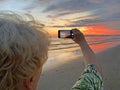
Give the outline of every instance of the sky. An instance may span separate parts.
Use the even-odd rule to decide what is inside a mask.
[[[28,13],[30,14],[36,19],[42,23],[45,24],[47,31],[51,33],[51,35],[55,35],[57,34],[57,30],[62,29],[69,30],[73,28],[77,28],[81,30],[83,33],[88,34],[95,34],[99,35],[108,34],[112,34],[117,35],[115,34],[120,34],[120,0],[0,0],[0,10],[10,10],[16,12]]]

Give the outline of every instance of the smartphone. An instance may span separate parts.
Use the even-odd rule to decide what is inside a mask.
[[[72,30],[58,30],[58,38],[73,38],[74,36],[72,32]]]

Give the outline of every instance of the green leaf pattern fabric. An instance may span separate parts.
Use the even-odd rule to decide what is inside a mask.
[[[100,74],[97,70],[95,66],[93,64],[89,64],[85,70],[83,72],[79,79],[72,88],[71,90],[103,90],[103,82],[102,78]]]

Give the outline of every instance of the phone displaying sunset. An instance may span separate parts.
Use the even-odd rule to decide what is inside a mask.
[[[45,64],[41,78],[39,86],[38,85],[39,90],[70,90],[70,89],[82,72],[84,68],[83,60],[86,59],[84,56],[82,49],[79,45],[72,40],[72,38],[58,38],[58,30],[70,30],[77,28],[76,29],[80,30],[83,34],[88,44],[95,54],[102,67],[105,85],[104,86],[105,90],[119,90],[120,80],[119,82],[120,76],[120,43],[120,0],[0,0],[0,11],[10,11],[15,12],[19,14],[28,14],[32,16],[32,18],[43,25],[44,30],[48,32],[50,40],[50,44],[48,52],[48,59]],[[66,37],[70,34],[66,31],[65,32],[61,32],[61,37]]]

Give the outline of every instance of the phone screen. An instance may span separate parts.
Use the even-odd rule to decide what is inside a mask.
[[[61,38],[73,38],[73,34],[71,30],[59,30],[58,33],[58,37]]]

